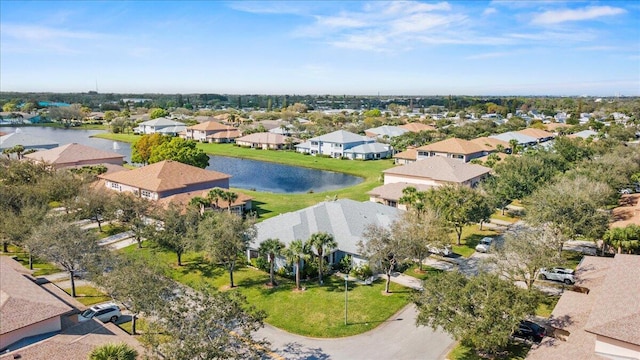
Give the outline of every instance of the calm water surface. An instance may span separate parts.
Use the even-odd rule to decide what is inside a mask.
[[[253,160],[218,156],[210,156],[208,169],[233,175],[229,182],[231,187],[278,193],[305,193],[310,191],[319,192],[334,190],[355,185],[363,181],[362,178],[335,172],[318,170]],[[101,130],[88,130],[66,129],[43,127],[8,127],[0,126],[0,132],[11,133],[17,129],[25,133],[57,142],[60,146],[74,142],[107,151],[111,151],[124,155],[126,161],[130,161],[131,153],[131,147],[129,143],[120,142],[90,137],[105,131]]]

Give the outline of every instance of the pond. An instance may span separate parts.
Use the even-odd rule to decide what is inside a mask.
[[[280,193],[300,193],[329,191],[359,184],[364,179],[354,176],[340,173],[246,159],[216,156],[211,156],[207,169],[217,171],[232,175],[229,186],[244,189]],[[120,142],[90,137],[105,131],[99,130],[85,130],[30,126],[17,128],[0,126],[0,132],[11,133],[17,129],[28,134],[57,142],[62,146],[74,142],[107,151],[113,151],[125,156],[125,161],[130,161],[131,147],[129,143]]]

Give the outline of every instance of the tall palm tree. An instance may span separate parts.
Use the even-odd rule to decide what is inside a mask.
[[[125,343],[115,344],[108,343],[97,347],[93,349],[89,356],[89,360],[135,360],[138,356],[138,352],[134,349]]]
[[[261,255],[268,257],[270,265],[270,286],[277,286],[274,275],[275,261],[277,257],[282,255],[283,250],[285,249],[285,245],[279,239],[269,238],[260,244],[258,251]]]
[[[228,211],[230,212],[231,210],[232,204],[237,200],[238,196],[236,193],[229,191],[224,191],[222,197],[223,200],[227,201],[228,207]]]
[[[190,200],[189,205],[197,207],[201,216],[204,215],[205,207],[208,204],[210,204],[210,201],[202,197],[198,196],[196,196]]]
[[[219,200],[223,198],[223,194],[226,192],[222,189],[216,187],[208,192],[207,195],[207,199],[211,202],[209,203],[215,204],[217,210],[218,208],[219,210],[218,204]]]
[[[315,255],[319,258],[318,267],[319,283],[323,284],[322,276],[323,268],[323,256],[327,253],[336,248],[337,248],[337,243],[332,235],[324,232],[319,232],[311,235],[309,242],[309,246],[315,251]]]
[[[296,282],[296,289],[300,291],[300,269],[302,265],[302,261],[308,260],[310,256],[309,252],[310,250],[308,245],[301,240],[295,240],[290,243],[288,248],[283,251],[288,263],[293,264],[295,268]]]

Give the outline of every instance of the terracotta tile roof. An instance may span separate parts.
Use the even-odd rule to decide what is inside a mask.
[[[532,128],[527,128],[516,132],[524,135],[533,137],[538,139],[551,137],[555,137],[555,135],[549,132],[540,129]]]
[[[14,260],[6,256],[0,256],[0,335],[6,334],[15,330],[49,319],[57,317],[73,309],[40,287],[23,275],[23,272],[19,270],[20,265]]]
[[[207,121],[191,126],[190,126],[186,128],[190,130],[211,131],[218,131],[235,129],[235,128],[228,126],[216,121]]]
[[[386,200],[398,201],[403,195],[402,190],[408,187],[413,187],[420,191],[424,191],[428,190],[434,186],[422,184],[412,184],[404,182],[397,183],[393,183],[379,186],[366,193]]]
[[[143,358],[145,350],[137,340],[130,336],[116,325],[112,323],[107,323],[103,324],[94,320],[79,323],[64,330],[61,333],[47,339],[5,354],[0,355],[0,360],[16,359],[18,355],[23,359],[70,360],[86,360],[95,347],[109,343],[124,343],[129,345],[138,351],[139,358]]]
[[[38,151],[24,156],[25,157],[33,160],[40,161],[55,165],[74,165],[79,162],[93,161],[96,165],[102,161],[118,159],[122,162],[125,156],[114,152],[105,151],[91,147],[75,143],[72,143],[47,150]]]
[[[435,131],[436,129],[434,126],[422,124],[423,123],[414,122],[412,123],[408,123],[403,125],[399,125],[399,128],[400,127],[413,132],[428,131]]]
[[[417,158],[417,149],[414,147],[408,147],[405,151],[398,153],[393,156],[393,158],[405,159],[410,160],[416,160]]]
[[[286,144],[286,139],[291,138],[280,134],[276,134],[268,132],[264,132],[262,133],[255,133],[240,137],[236,138],[236,142],[246,142],[264,144],[270,144],[275,145],[282,144]]]
[[[480,146],[486,151],[495,151],[497,145],[501,145],[505,148],[510,148],[510,144],[508,142],[498,139],[487,137],[481,137],[474,139],[470,140],[470,142],[474,143]]]
[[[429,151],[445,153],[458,154],[462,154],[466,155],[471,154],[482,152],[484,151],[484,147],[470,141],[456,138],[451,138],[423,146],[418,148],[418,151]]]
[[[128,171],[124,171],[102,174],[99,178],[155,192],[159,192],[176,189],[181,189],[193,184],[202,183],[230,178],[230,175],[214,171],[202,169],[175,161],[167,160]]]
[[[546,129],[549,131],[556,131],[561,128],[568,128],[571,126],[564,123],[548,123],[550,124],[545,124]]]
[[[232,129],[217,132],[207,136],[207,138],[218,139],[233,139],[237,138],[241,136],[241,134],[239,130],[234,128],[230,128]]]
[[[438,181],[457,183],[462,183],[479,176],[489,173],[492,169],[482,166],[469,163],[464,163],[460,160],[438,156],[434,156],[413,163],[392,168],[382,171],[385,175],[389,174],[394,175],[403,175],[416,178],[426,178]]]

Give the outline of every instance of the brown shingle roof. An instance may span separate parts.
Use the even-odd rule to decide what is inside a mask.
[[[505,148],[510,148],[511,145],[507,142],[499,139],[486,137],[475,138],[469,141],[480,146],[486,151],[495,151],[497,145],[501,145]]]
[[[155,192],[184,188],[192,184],[202,183],[230,178],[230,175],[214,171],[202,169],[175,161],[167,160],[149,165],[133,170],[102,174],[99,178]]]
[[[24,156],[25,157],[33,160],[40,161],[55,165],[75,164],[79,162],[84,162],[92,160],[96,163],[109,160],[116,159],[123,161],[124,155],[113,152],[105,151],[80,144],[72,143],[47,150],[38,151]]]
[[[470,141],[456,138],[451,138],[423,146],[418,148],[419,151],[429,151],[446,153],[457,154],[463,154],[465,155],[483,152],[484,148],[477,144]]]
[[[18,269],[19,264],[14,260],[5,256],[0,256],[0,334],[6,334],[15,330],[52,318],[57,317],[72,310],[71,308],[24,276]]]
[[[169,203],[172,203],[183,206],[188,205],[192,198],[198,197],[207,198],[208,192],[213,189],[208,189],[203,191],[195,191],[177,194],[163,198],[159,199],[158,202],[161,206],[168,206]],[[253,197],[240,192],[235,192],[238,197],[231,205],[233,207],[237,206],[242,205],[253,199]],[[228,202],[220,198],[218,202],[218,207],[224,209],[228,207]],[[223,189],[224,191],[228,191],[228,189]]]
[[[393,183],[379,186],[366,193],[386,200],[398,201],[403,195],[402,190],[408,187],[413,187],[420,191],[424,191],[428,190],[434,186],[422,184],[413,184],[402,182],[397,183]]]
[[[405,151],[398,153],[393,156],[393,158],[405,159],[410,160],[416,160],[417,158],[417,149],[414,147],[408,147]]]
[[[432,179],[438,181],[457,183],[462,183],[479,176],[489,173],[491,169],[483,166],[463,162],[459,160],[440,156],[434,156],[413,163],[392,168],[383,171],[384,174],[399,175],[403,175],[413,177],[419,177]]]
[[[403,125],[399,125],[399,127],[403,128],[412,132],[429,131],[434,131],[437,129],[436,128],[430,125],[426,125],[421,123],[415,122],[411,123],[408,123]]]
[[[191,126],[190,126],[186,128],[190,130],[211,131],[220,131],[234,129],[233,127],[228,126],[216,121],[207,121]]]
[[[538,139],[552,137],[556,136],[555,135],[549,132],[540,129],[532,128],[527,128],[516,132],[524,135],[534,137]]]
[[[234,139],[240,136],[241,136],[241,134],[239,130],[234,128],[230,128],[232,129],[217,132],[207,136],[207,138],[220,139]]]

